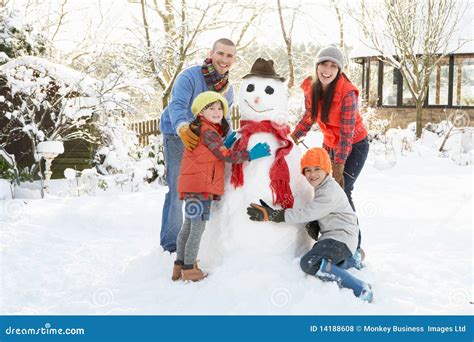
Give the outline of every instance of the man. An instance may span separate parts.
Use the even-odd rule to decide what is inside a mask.
[[[192,101],[201,93],[207,91],[216,91],[225,97],[230,107],[233,102],[233,88],[228,79],[229,71],[236,59],[236,46],[230,39],[222,38],[215,42],[203,64],[187,68],[177,78],[173,87],[171,101],[162,113],[160,121],[160,130],[163,135],[164,155],[166,170],[166,180],[168,184],[169,190],[165,197],[165,201],[163,209],[160,239],[160,244],[164,250],[173,253],[176,249],[176,239],[183,222],[182,206],[177,189],[177,182],[184,148],[191,150],[197,146],[198,136],[191,131],[189,123],[195,119],[191,109]]]

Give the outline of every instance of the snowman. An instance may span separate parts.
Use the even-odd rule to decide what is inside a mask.
[[[303,225],[295,225],[271,222],[257,223],[249,220],[246,211],[248,205],[261,199],[274,208],[295,208],[304,206],[312,200],[313,190],[300,171],[301,151],[294,144],[289,136],[290,130],[288,123],[288,90],[283,78],[274,71],[273,61],[258,58],[252,67],[250,73],[244,76],[239,91],[240,128],[237,135],[238,139],[233,145],[233,149],[244,149],[249,150],[258,143],[267,143],[271,150],[271,156],[240,164],[226,165],[226,177],[225,192],[220,202],[214,202],[209,224],[203,237],[200,259],[208,266],[219,265],[228,258],[244,255],[263,260],[273,257],[289,259],[298,257],[310,248],[311,241],[308,237]]]

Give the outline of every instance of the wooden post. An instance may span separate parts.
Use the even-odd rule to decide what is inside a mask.
[[[440,104],[440,92],[441,74],[441,65],[439,64],[437,64],[436,69],[436,87],[435,104]]]
[[[458,65],[457,63],[458,68],[457,73],[457,79],[456,98],[456,105],[461,105],[462,103],[462,97],[461,99],[462,93],[461,94],[462,84],[462,60],[459,60]]]

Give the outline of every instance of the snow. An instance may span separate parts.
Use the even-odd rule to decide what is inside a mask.
[[[63,65],[51,62],[43,58],[31,56],[24,56],[12,60],[0,67],[0,70],[8,76],[9,83],[16,87],[14,93],[20,91],[28,94],[29,92],[34,91],[39,84],[47,85],[51,80],[51,78],[60,80],[68,85],[75,86],[81,91],[86,93],[91,96],[98,95],[90,91],[98,87],[97,80],[78,71],[72,69]],[[39,73],[40,77],[32,81],[33,70]]]
[[[37,144],[37,152],[40,153],[45,153],[60,154],[64,153],[64,145],[62,141],[44,141]]]
[[[363,235],[363,247],[367,254],[364,269],[349,271],[373,285],[375,296],[374,304],[367,304],[354,297],[349,290],[341,290],[333,283],[325,283],[304,274],[299,267],[299,255],[291,256],[284,251],[279,255],[273,252],[265,238],[253,228],[248,237],[251,241],[234,254],[221,254],[218,247],[223,242],[207,228],[203,236],[214,244],[200,250],[201,267],[211,274],[201,283],[172,282],[170,278],[174,256],[162,251],[159,245],[161,210],[167,188],[155,183],[143,186],[140,192],[129,193],[129,186],[121,187],[110,182],[107,191],[97,190],[97,195],[76,197],[66,193],[67,180],[52,180],[49,193],[44,200],[39,199],[38,184],[16,188],[14,200],[8,199],[0,201],[0,262],[2,273],[2,286],[0,290],[0,314],[257,314],[338,314],[342,315],[403,314],[416,315],[472,314],[473,269],[472,196],[473,166],[459,166],[449,158],[441,158],[437,152],[414,142],[411,152],[394,150],[396,163],[391,169],[381,170],[374,167],[379,142],[373,142],[366,165],[355,186],[354,196]],[[228,221],[247,229],[249,222],[245,212],[233,212]],[[304,142],[309,146],[321,145],[321,133],[311,132]],[[11,191],[6,183],[0,195]],[[225,231],[228,226],[211,227]],[[269,253],[267,259],[258,246]],[[214,262],[203,262],[212,257]],[[281,226],[282,230],[293,228]]]
[[[9,58],[4,52],[0,52],[0,64],[1,64],[5,63],[9,61]]]
[[[0,179],[0,200],[9,200],[12,198],[11,189],[11,183],[8,181],[4,179]]]

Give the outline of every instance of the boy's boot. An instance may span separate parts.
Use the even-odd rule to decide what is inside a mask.
[[[362,262],[364,260],[365,256],[365,252],[360,248],[358,248],[352,257],[346,259],[342,262],[337,265],[339,267],[343,269],[348,269],[353,267],[359,270],[363,267]]]
[[[193,282],[199,281],[203,279],[207,276],[197,265],[197,262],[192,265],[192,268],[188,268],[188,266],[183,266],[182,271],[182,280],[186,280],[195,281]]]
[[[175,261],[173,267],[172,276],[172,280],[175,281],[179,280],[181,277],[181,273],[183,265],[183,263],[178,261]]]
[[[361,299],[370,303],[373,298],[373,294],[370,285],[354,277],[350,273],[343,269],[333,264],[329,261],[323,257],[320,268],[316,274],[320,279],[327,281],[336,281],[340,287],[352,289],[354,294]]]

